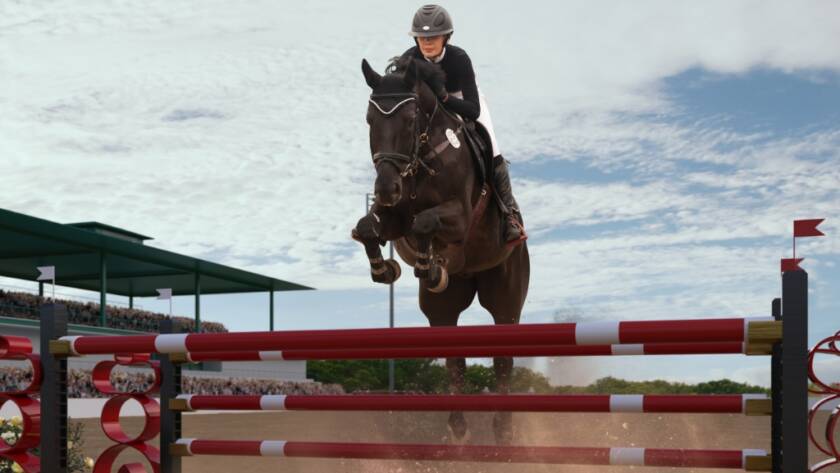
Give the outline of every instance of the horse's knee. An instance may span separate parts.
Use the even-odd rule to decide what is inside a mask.
[[[442,225],[440,218],[436,213],[430,212],[425,212],[417,215],[414,220],[412,226],[412,232],[418,235],[432,235],[440,229]]]
[[[366,215],[359,220],[354,230],[354,235],[364,241],[375,240],[379,240],[379,225],[370,215]]]

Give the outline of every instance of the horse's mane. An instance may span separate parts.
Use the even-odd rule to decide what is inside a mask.
[[[437,64],[423,60],[419,60],[412,56],[393,57],[386,69],[387,74],[403,74],[412,62],[414,64],[418,79],[424,82],[433,90],[438,90],[445,89],[446,75],[442,68]]]

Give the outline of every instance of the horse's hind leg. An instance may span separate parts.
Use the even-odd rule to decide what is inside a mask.
[[[495,413],[493,419],[493,425],[494,433],[497,444],[502,445],[507,445],[511,444],[513,439],[512,414],[510,411],[501,411]],[[496,392],[499,394],[508,394],[510,391],[510,379],[512,374],[513,362],[513,357],[496,357],[493,362],[496,379]]]
[[[449,394],[462,394],[463,392],[466,367],[466,362],[464,358],[447,358],[446,365],[449,376]],[[453,442],[458,443],[465,443],[469,440],[467,423],[463,412],[459,411],[454,411],[449,413],[448,426]]]
[[[478,296],[480,304],[492,314],[495,324],[515,324],[519,323],[521,311],[527,294],[529,279],[529,262],[526,244],[515,248],[507,260],[499,266],[480,273],[476,275]],[[496,393],[506,394],[510,392],[510,384],[513,367],[513,357],[495,357],[494,362],[494,368],[496,379]],[[504,445],[510,444],[513,438],[512,417],[512,412],[498,412],[494,415],[493,424],[495,437],[497,444]]]
[[[455,277],[444,292],[436,293],[428,290],[429,281],[421,279],[419,293],[420,308],[426,316],[431,326],[452,326],[456,325],[461,312],[470,306],[475,296],[476,290],[474,279]],[[446,362],[447,369],[449,376],[449,391],[453,394],[459,394],[463,392],[466,363],[464,358],[449,358]],[[465,442],[468,437],[468,428],[463,412],[458,411],[449,413],[448,425],[452,438],[456,442]]]

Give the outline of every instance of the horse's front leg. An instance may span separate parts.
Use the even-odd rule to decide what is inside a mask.
[[[442,292],[448,287],[449,278],[445,266],[435,261],[434,249],[432,243],[435,238],[445,241],[457,241],[463,238],[467,227],[467,219],[463,204],[457,200],[451,200],[442,204],[419,213],[415,217],[410,230],[418,243],[415,266],[415,277],[428,280],[429,290],[433,292]]]
[[[402,236],[399,231],[399,225],[396,219],[389,216],[387,212],[380,212],[375,205],[368,214],[360,219],[352,232],[352,238],[362,243],[369,260],[372,280],[379,283],[390,284],[396,281],[402,275],[399,263],[393,259],[384,259],[380,248],[387,241],[396,239]]]

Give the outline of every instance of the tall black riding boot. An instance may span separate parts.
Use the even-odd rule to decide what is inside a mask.
[[[503,225],[504,241],[510,245],[515,245],[527,239],[527,235],[524,228],[522,217],[512,191],[507,164],[501,155],[494,157],[494,168],[493,177],[495,190],[501,202],[505,208],[503,210],[506,217]]]

